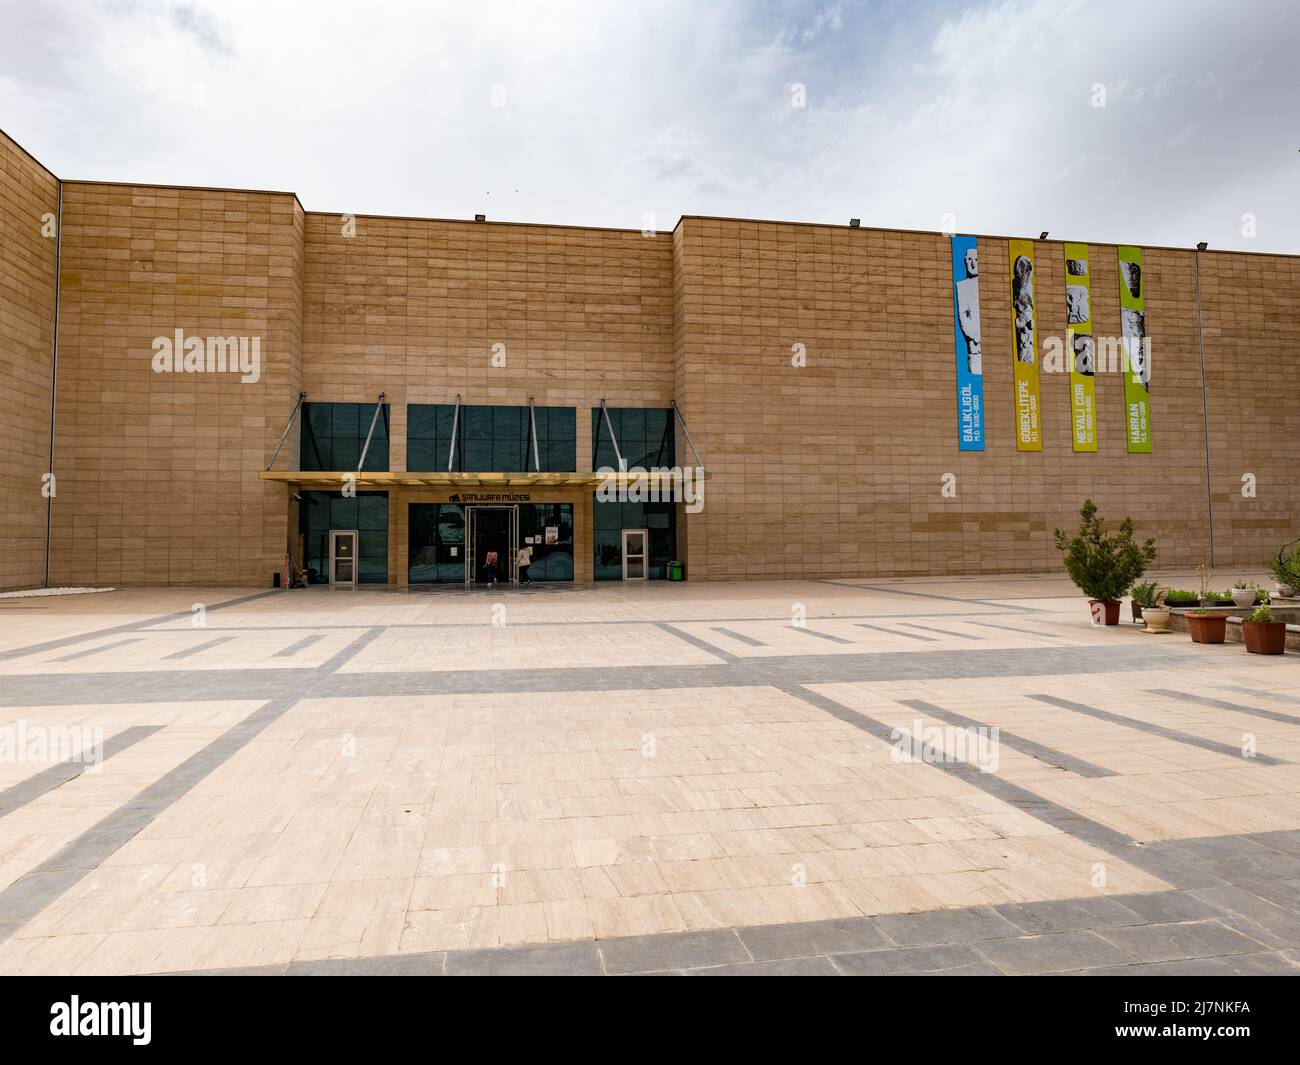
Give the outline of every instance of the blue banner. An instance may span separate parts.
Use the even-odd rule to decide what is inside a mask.
[[[984,451],[984,414],[977,239],[970,236],[953,236],[951,240],[954,296],[959,448],[964,451]]]

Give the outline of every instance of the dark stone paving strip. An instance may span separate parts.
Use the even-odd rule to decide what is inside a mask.
[[[998,740],[1011,748],[1053,766],[1071,771],[1080,776],[1092,778],[1114,776],[1115,772],[1086,761],[1006,730],[998,726]],[[920,700],[900,700],[900,704],[962,728],[988,731],[992,726],[931,703]]]
[[[1039,608],[1020,606],[1014,603],[983,599],[968,599],[960,597],[863,584],[848,585],[834,581],[821,581],[820,583],[837,584],[842,587],[847,587],[887,594],[910,596],[961,603],[965,605],[979,605],[1001,610],[1023,613],[1040,613]]]
[[[67,646],[106,636],[123,634],[178,620],[192,618],[191,610],[168,615],[156,616],[138,621],[91,631],[23,647],[0,652],[0,662]],[[271,590],[256,593],[206,606],[207,613],[283,593],[279,591]]]
[[[1276,692],[1258,690],[1244,687],[1224,686],[1225,690],[1288,703],[1294,705],[1300,705],[1300,698]]]
[[[1299,716],[1251,707],[1198,695],[1194,693],[1163,689],[1151,689],[1152,693],[1164,697],[1208,707],[1227,710],[1281,723],[1295,725],[1300,724]]]
[[[133,637],[90,648],[83,649],[55,658],[52,662],[66,662],[94,655],[140,641],[144,637]]]
[[[511,628],[542,628],[584,626],[615,627],[696,624],[708,625],[759,622],[774,622],[789,624],[791,616],[787,613],[775,616],[705,617],[673,618],[570,620],[549,619],[545,620],[511,621]],[[356,630],[372,627],[383,629],[443,629],[470,630],[492,628],[491,622],[395,622],[371,626],[364,623],[334,623],[312,624],[310,628],[320,630]],[[904,613],[818,615],[807,619],[814,622],[825,620],[847,621],[870,619],[887,621],[908,618],[928,618],[961,619],[967,615],[948,610],[933,613],[908,611]],[[222,631],[260,631],[301,630],[304,624],[232,624],[208,627]],[[970,616],[989,617],[999,615],[997,610],[972,611]],[[164,627],[158,631],[174,632],[178,630]]]
[[[931,642],[937,642],[934,636],[925,636],[915,633],[904,632],[896,628],[891,628],[863,623],[857,623],[856,627],[860,627],[872,629],[886,634],[899,636],[918,641]]]
[[[656,666],[407,672],[373,671],[324,675],[359,650],[355,642],[319,670],[303,668],[248,670],[188,670],[118,673],[78,673],[6,676],[0,702],[6,706],[83,704],[89,689],[100,703],[263,698],[299,691],[310,683],[315,697],[373,697],[391,695],[466,694],[748,686],[776,682],[804,684],[1005,676],[1060,675],[1151,670],[1154,661],[1173,666],[1196,655],[1170,646],[1154,660],[1151,652],[1129,647],[1047,647],[955,650],[951,649],[752,657],[699,666]],[[375,628],[358,639],[367,643],[383,630]],[[726,658],[716,647],[711,653]]]
[[[274,653],[272,657],[291,657],[325,638],[321,635],[309,635],[282,649]]]
[[[738,660],[737,656],[673,625],[668,623],[656,623],[654,627],[692,646],[709,654],[710,656],[725,662],[734,662]]]
[[[746,635],[724,627],[713,626],[712,630],[738,642],[754,647],[768,646],[763,642]]]
[[[819,632],[803,626],[790,626],[795,631],[830,642],[845,645],[851,644],[853,641],[829,634]]]
[[[492,950],[475,950],[447,952],[444,971],[447,976],[466,975],[502,976],[542,974],[558,976],[597,976],[603,974],[598,943],[585,941],[529,947],[505,947]]]
[[[363,633],[320,666],[318,670],[312,671],[314,675],[319,675],[322,680],[325,676],[336,672],[382,634],[383,630],[375,626]]]
[[[750,962],[680,970],[680,975],[691,976],[841,976],[830,957],[809,957],[782,961]]]
[[[960,621],[965,624],[988,628],[1053,639],[1062,638],[1062,634],[1031,630],[1005,625],[993,622],[969,621],[954,617],[953,621]]]
[[[296,698],[280,698],[264,705],[129,800],[0,893],[0,943],[103,862],[199,782],[224,763],[297,702]]]
[[[236,636],[225,636],[215,638],[198,645],[180,650],[166,656],[162,660],[173,660],[189,658],[214,647],[235,640]]]
[[[0,818],[54,790],[85,772],[84,762],[69,760],[57,763],[7,788],[0,792]],[[105,740],[102,747],[101,760],[105,760],[158,731],[163,726],[130,726]]]
[[[831,961],[843,976],[936,975],[992,976],[1001,975],[996,969],[967,946],[956,944],[910,948],[898,948],[860,953],[831,955]]]
[[[908,623],[901,623],[913,629],[970,640],[982,640],[983,637],[925,625],[920,625]]]
[[[1034,700],[1121,726],[1138,730],[1176,742],[1232,757],[1244,762],[1271,765],[1288,764],[1283,760],[1266,755],[1257,755],[1252,758],[1245,758],[1239,748],[1188,733],[1047,694],[1039,693],[1028,695]]]

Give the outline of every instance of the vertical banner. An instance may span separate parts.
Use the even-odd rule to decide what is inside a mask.
[[[1146,332],[1143,257],[1141,248],[1121,245],[1117,250],[1119,273],[1121,315],[1121,332],[1125,357],[1123,371],[1128,453],[1151,453],[1149,390],[1151,369],[1150,348]]]
[[[1070,389],[1073,450],[1077,452],[1093,452],[1097,451],[1095,392],[1095,349],[1091,316],[1090,274],[1087,244],[1065,243],[1064,248],[1065,262],[1067,321],[1066,339],[1067,355],[1070,359]]]
[[[954,300],[959,449],[965,451],[984,451],[984,414],[977,239],[970,236],[952,236],[951,243]]]
[[[1032,241],[1011,239],[1008,243],[1009,253],[1012,309],[1014,324],[1014,375],[1017,451],[1042,451],[1041,434],[1040,397],[1034,295],[1034,249]]]

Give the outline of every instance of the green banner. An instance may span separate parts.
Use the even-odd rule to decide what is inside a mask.
[[[1124,352],[1123,373],[1128,453],[1148,453],[1152,450],[1151,441],[1149,391],[1151,371],[1150,341],[1147,335],[1145,319],[1145,281],[1142,248],[1121,245],[1117,250],[1121,309],[1121,334]]]
[[[1066,284],[1067,323],[1066,338],[1067,356],[1070,360],[1070,390],[1073,451],[1078,452],[1095,452],[1097,448],[1095,394],[1095,349],[1091,313],[1090,270],[1087,244],[1066,243],[1064,247]]]

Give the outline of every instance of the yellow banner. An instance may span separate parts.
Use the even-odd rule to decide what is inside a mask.
[[[1090,272],[1087,244],[1066,243],[1064,247],[1067,315],[1066,356],[1070,361],[1070,389],[1073,450],[1077,452],[1095,452],[1097,448],[1095,395],[1095,346],[1092,334]]]
[[[1127,433],[1127,449],[1129,453],[1148,453],[1152,450],[1149,394],[1151,371],[1151,349],[1145,321],[1145,280],[1142,249],[1134,246],[1120,246],[1117,251],[1120,283],[1121,329],[1125,355],[1124,381]]]
[[[1010,240],[1009,245],[1011,293],[1013,320],[1013,355],[1017,451],[1042,451],[1038,351],[1036,332],[1034,284],[1034,248],[1032,240]]]

